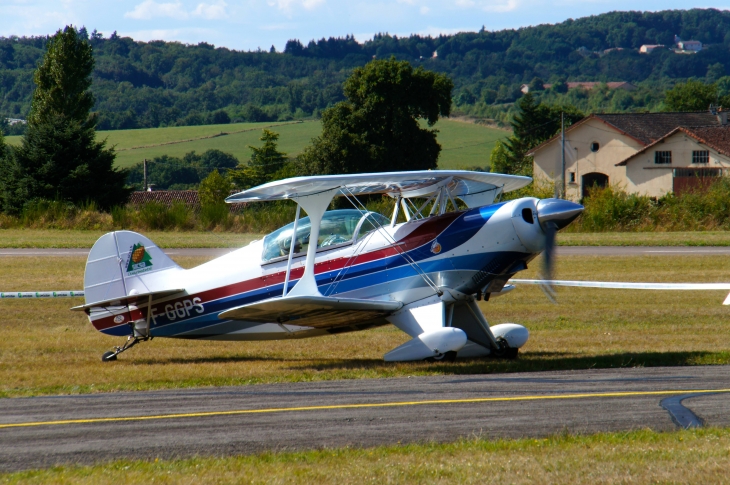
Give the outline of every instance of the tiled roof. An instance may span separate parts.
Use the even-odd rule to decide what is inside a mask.
[[[708,111],[700,112],[678,112],[656,113],[631,113],[609,114],[598,114],[594,116],[643,143],[648,145],[661,138],[679,126],[687,127],[716,126],[720,125],[719,119]]]
[[[568,89],[572,89],[580,87],[589,90],[593,89],[603,84],[603,82],[566,82]],[[609,89],[617,89],[622,88],[631,90],[637,87],[628,82],[621,82],[607,82],[605,83]],[[550,89],[554,84],[549,84],[545,83],[547,84],[543,84],[544,89]]]
[[[158,202],[170,206],[176,202],[181,202],[187,205],[196,207],[200,205],[197,191],[189,190],[160,190],[158,191],[136,191],[132,193],[129,200],[129,204],[134,205],[142,205],[151,202]]]
[[[649,150],[664,140],[679,132],[682,132],[699,142],[723,155],[730,157],[730,126],[698,127],[693,128],[681,127],[676,128],[661,138],[655,141],[616,165],[617,166],[625,166],[633,158]]]
[[[677,112],[655,113],[602,113],[589,115],[566,129],[567,134],[591,119],[597,119],[612,127],[620,133],[630,137],[644,145],[648,145],[663,137],[679,126],[689,127],[720,126],[720,122],[716,115],[712,115],[708,110],[700,112]],[[531,156],[537,151],[560,138],[560,132],[548,140],[529,151],[526,155]]]
[[[197,213],[200,209],[200,203],[197,191],[191,190],[159,190],[157,191],[136,191],[132,193],[128,202],[129,205],[140,206],[152,202],[158,202],[170,206],[177,202],[181,202],[190,207]],[[234,204],[228,204],[230,213],[238,213],[244,210],[247,204],[245,203],[236,203]]]

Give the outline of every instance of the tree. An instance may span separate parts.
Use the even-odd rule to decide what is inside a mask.
[[[356,68],[344,84],[343,90],[347,99],[322,112],[322,134],[298,157],[303,171],[308,174],[330,174],[432,169],[436,167],[441,148],[436,139],[437,130],[421,128],[419,119],[425,120],[429,127],[433,126],[441,116],[449,116],[451,107],[451,92],[454,84],[447,76],[419,68],[415,69],[406,61],[390,60],[375,60],[360,68]]]
[[[490,155],[490,171],[497,173],[507,173],[509,170],[509,164],[508,153],[505,146],[502,142],[498,140],[495,145]]]
[[[218,205],[224,203],[225,198],[229,196],[233,187],[230,180],[220,175],[218,171],[214,170],[203,180],[201,181],[198,194],[201,206],[206,207]]]
[[[679,83],[665,93],[665,106],[667,111],[703,111],[707,110],[710,104],[716,104],[718,101],[717,85],[713,84],[705,84],[700,81],[690,80],[685,83]]]
[[[63,31],[59,31],[48,41],[45,56],[34,76],[36,84],[27,129],[20,147],[14,150],[13,160],[6,160],[0,170],[3,174],[0,184],[3,208],[6,212],[18,212],[26,202],[35,199],[61,200],[77,203],[93,201],[102,209],[125,203],[130,190],[125,187],[126,171],[114,169],[115,152],[95,140],[95,118],[89,114],[95,100],[88,90],[91,84],[91,73],[94,65],[90,44],[79,35],[74,27],[68,25]]]
[[[518,101],[519,112],[515,116],[511,124],[514,134],[504,142],[507,153],[502,172],[509,174],[532,175],[532,157],[525,156],[528,151],[559,132],[561,128],[561,113],[564,117],[564,122],[566,127],[583,118],[584,114],[572,106],[547,105],[537,102],[531,93],[527,93]],[[494,167],[492,171],[498,171]]]
[[[260,140],[265,143],[260,147],[249,146],[252,152],[251,158],[246,165],[240,165],[235,169],[229,170],[229,176],[238,188],[244,189],[263,184],[273,179],[274,175],[283,168],[287,160],[286,153],[278,151],[277,143],[279,134],[264,128]]]

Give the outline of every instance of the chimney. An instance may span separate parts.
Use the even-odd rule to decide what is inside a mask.
[[[721,125],[723,126],[727,126],[728,122],[728,120],[727,111],[725,111],[720,107],[718,111],[717,112],[717,118]]]

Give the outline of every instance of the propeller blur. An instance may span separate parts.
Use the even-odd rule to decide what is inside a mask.
[[[292,199],[298,204],[294,222],[249,245],[194,268],[183,270],[148,238],[130,231],[115,231],[100,237],[89,254],[84,279],[85,304],[73,309],[85,312],[96,329],[111,336],[127,337],[126,344],[104,354],[103,361],[115,360],[118,354],[152,337],[210,340],[257,340],[302,338],[362,330],[391,323],[412,338],[384,355],[385,361],[436,360],[478,356],[515,357],[530,335],[525,327],[511,323],[490,326],[476,302],[504,294],[515,287],[506,283],[544,250],[548,253],[544,276],[551,276],[555,233],[576,218],[584,207],[566,200],[523,198],[499,203],[500,194],[529,185],[531,178],[469,171],[420,171],[353,175],[302,177],[272,182],[228,197],[230,203]],[[357,198],[360,194],[386,194],[396,200],[391,217],[368,211]],[[334,197],[347,197],[355,208],[326,211]],[[306,210],[307,217],[300,217],[300,209]]]

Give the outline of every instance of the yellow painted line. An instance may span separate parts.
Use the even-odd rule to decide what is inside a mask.
[[[501,397],[412,401],[404,401],[372,403],[310,406],[237,410],[171,414],[140,416],[94,418],[0,424],[0,429],[25,427],[78,424],[90,424],[116,422],[190,418],[288,412],[301,412],[323,410],[336,410],[431,405],[529,401],[546,400],[558,400],[619,397],[652,396],[710,393],[730,393],[730,389],[709,389],[705,390],[676,390],[594,393],[519,396],[513,397]]]

